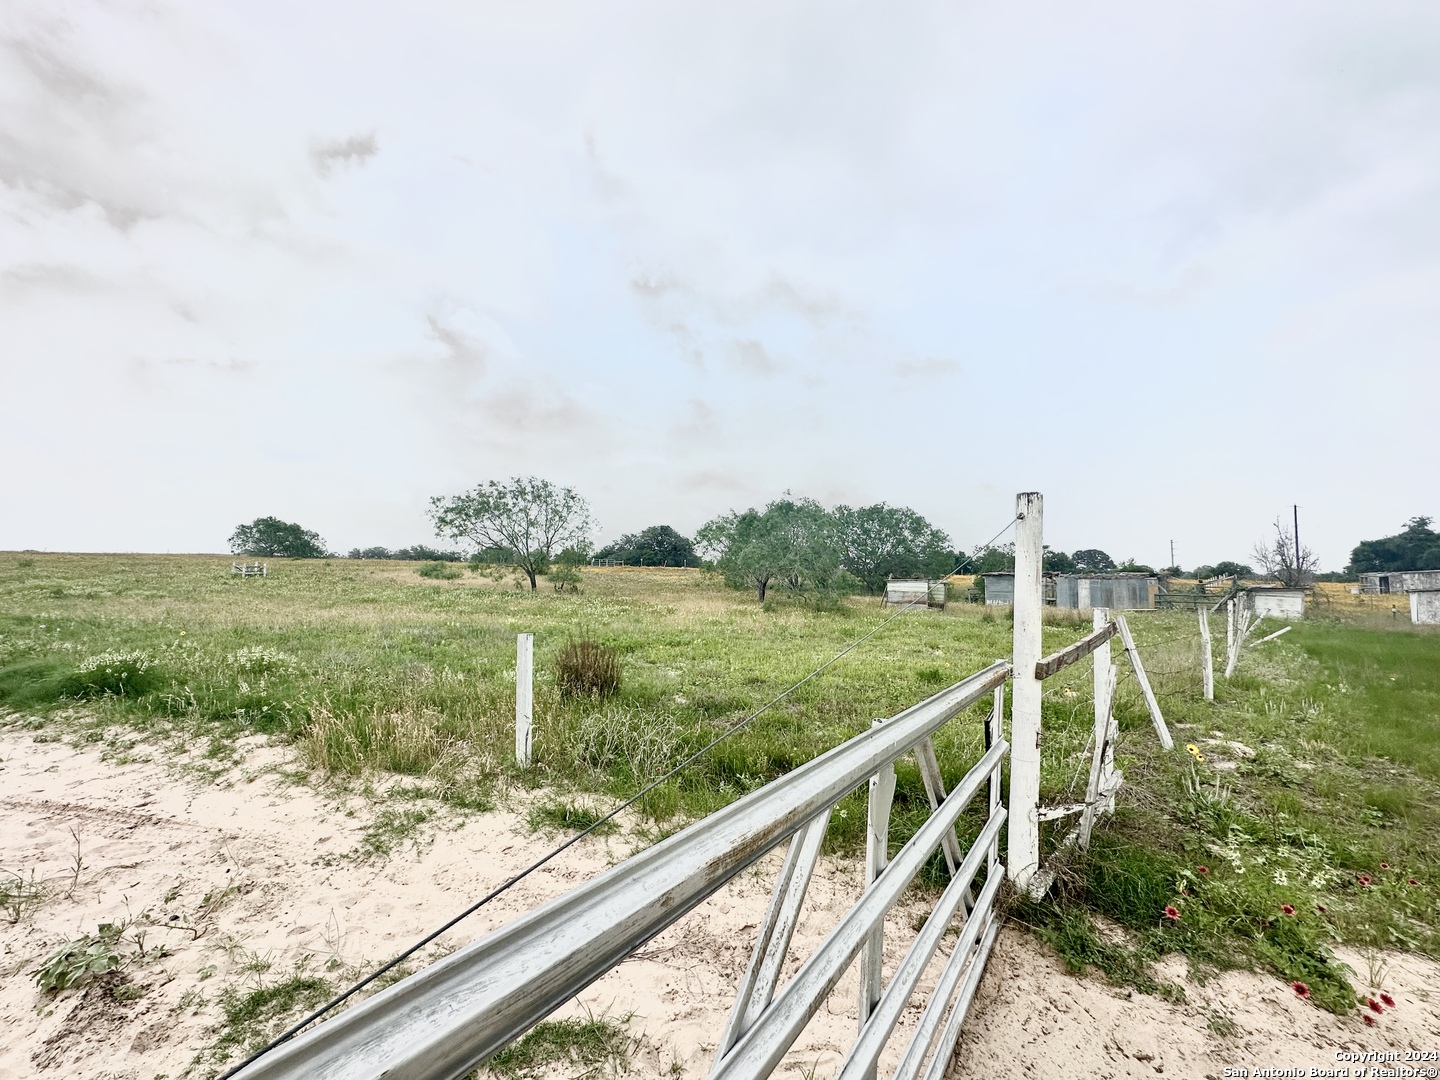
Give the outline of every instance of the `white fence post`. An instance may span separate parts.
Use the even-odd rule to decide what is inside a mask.
[[[1214,701],[1214,669],[1211,636],[1207,607],[1201,602],[1197,607],[1202,650],[1202,669],[1204,700]]]
[[[1043,497],[1039,492],[1017,494],[1012,658],[1011,759],[1008,832],[1008,874],[1018,887],[1026,888],[1039,867],[1039,833],[1038,810],[1041,760],[1039,746],[1041,719],[1042,683],[1036,676],[1036,666],[1042,655],[1043,563]]]
[[[888,863],[889,824],[896,784],[894,764],[887,764],[870,778],[868,788],[865,882],[867,886],[877,880]],[[861,1032],[880,999],[883,986],[883,949],[884,923],[882,919],[870,933],[862,948],[859,1008],[859,1021]],[[876,1074],[873,1068],[866,1073],[867,1080],[873,1080]],[[884,718],[873,720],[872,727],[884,724]]]
[[[517,636],[515,754],[517,763],[523,768],[531,765],[532,746],[533,692],[533,633],[522,633]]]

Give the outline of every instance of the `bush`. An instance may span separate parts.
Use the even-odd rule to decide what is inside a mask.
[[[415,571],[421,576],[426,578],[452,580],[462,577],[462,572],[457,568],[444,562],[426,562]]]
[[[84,698],[107,696],[143,695],[156,688],[161,682],[149,657],[138,651],[107,651],[91,657],[62,681],[61,690],[63,697]]]
[[[589,639],[568,642],[557,659],[556,680],[558,687],[563,696],[602,698],[613,694],[620,688],[621,672],[617,650]]]

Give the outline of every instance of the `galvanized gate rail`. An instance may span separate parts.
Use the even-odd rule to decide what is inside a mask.
[[[1000,770],[1010,747],[1000,736],[1001,697],[1011,664],[998,662],[866,731],[639,854],[271,1051],[236,1074],[237,1080],[456,1080],[534,1025],[788,838],[793,838],[713,1068],[716,1080],[748,1080],[768,1076],[857,955],[861,956],[861,1031],[839,1071],[840,1080],[870,1080],[885,1044],[958,910],[969,912],[896,1074],[896,1080],[939,1079],[943,1073],[999,927],[992,907],[1001,879],[997,841],[1006,813],[1000,801]],[[774,992],[830,813],[840,799],[872,777],[866,887],[858,901],[776,997]],[[879,983],[884,915],[937,848],[943,848],[953,877],[883,994]],[[987,752],[950,794],[943,792],[929,739],[949,719],[993,693],[996,702],[987,723]],[[913,750],[920,764],[935,812],[886,865],[886,839],[895,760]],[[968,853],[961,859],[953,825],[975,795],[988,784],[989,819]],[[977,898],[970,890],[983,864],[987,875]]]

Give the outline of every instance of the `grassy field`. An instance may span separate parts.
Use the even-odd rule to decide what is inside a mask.
[[[395,836],[427,819],[405,805],[468,814],[505,800],[527,806],[535,828],[573,828],[677,763],[887,617],[874,599],[759,604],[697,570],[586,569],[580,594],[535,592],[466,572],[455,580],[420,577],[415,564],[362,561],[272,562],[268,579],[235,577],[227,557],[1,555],[0,560],[0,706],[39,737],[98,742],[119,758],[144,745],[171,749],[192,768],[225,768],[240,736],[262,732],[295,745],[303,779],[366,791],[376,800],[377,858]],[[1317,1003],[1341,1012],[1353,1006],[1355,981],[1328,954],[1332,943],[1436,952],[1440,870],[1440,638],[1374,612],[1352,611],[1339,598],[1284,638],[1248,651],[1214,704],[1201,700],[1196,617],[1178,612],[1135,613],[1130,621],[1178,743],[1195,750],[1161,754],[1125,661],[1121,660],[1119,764],[1129,778],[1117,814],[1105,822],[1089,855],[1063,866],[1053,901],[1014,909],[1070,961],[1156,993],[1178,993],[1150,976],[1150,962],[1167,951],[1187,954],[1198,973],[1243,963],[1306,983]],[[1009,619],[980,608],[954,604],[947,612],[911,611],[649,797],[642,806],[652,837],[732,799],[1009,652]],[[1042,776],[1046,800],[1071,801],[1083,792],[1091,707],[1087,664],[1046,683]],[[555,685],[554,660],[567,642],[586,636],[620,651],[621,690],[605,700],[564,698]],[[511,762],[515,633],[536,633],[536,765],[521,772]],[[936,743],[947,779],[956,780],[981,752],[979,714],[950,723]],[[900,764],[893,839],[902,843],[929,811],[917,770]],[[833,818],[831,848],[853,851],[863,836],[863,800],[853,795]],[[1089,626],[1054,612],[1044,632],[1047,651],[1079,638]],[[1124,927],[1123,942],[1102,932],[1098,915]],[[937,859],[925,879],[942,880]]]

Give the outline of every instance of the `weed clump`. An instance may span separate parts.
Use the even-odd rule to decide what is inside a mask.
[[[137,650],[123,651],[107,650],[84,661],[63,683],[62,692],[66,697],[83,698],[106,696],[142,695],[156,688],[161,681],[151,659],[144,653]]]
[[[568,697],[588,697],[597,699],[611,696],[619,690],[621,683],[621,670],[618,652],[613,648],[590,639],[567,642],[556,661],[556,683],[562,695]]]
[[[463,577],[461,570],[445,562],[426,562],[416,569],[416,573],[423,577],[432,579],[453,580]]]
[[[565,1065],[565,1075],[586,1079],[607,1072],[617,1073],[625,1071],[634,1042],[627,1029],[631,1013],[617,1018],[592,1013],[584,1017],[541,1022],[525,1035],[496,1053],[485,1066],[490,1073],[506,1080],[520,1080],[538,1075],[556,1065]]]
[[[121,957],[117,950],[121,930],[117,925],[107,923],[100,926],[97,935],[91,935],[66,943],[52,953],[35,973],[36,982],[42,992],[53,994],[72,988],[96,976],[112,971],[120,965]]]

